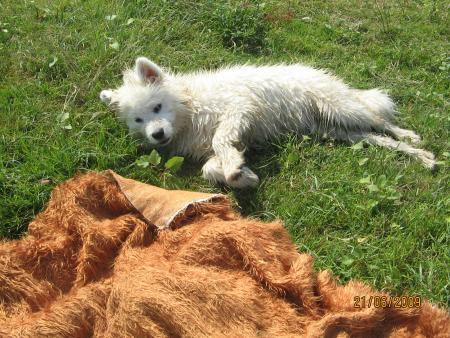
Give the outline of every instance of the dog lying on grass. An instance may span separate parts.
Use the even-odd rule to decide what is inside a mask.
[[[339,79],[324,71],[298,64],[266,66],[232,66],[213,71],[202,71],[186,74],[173,74],[164,70],[146,58],[140,56],[136,61],[135,68],[124,71],[123,85],[116,90],[103,90],[100,95],[101,100],[117,111],[119,117],[126,122],[131,132],[141,134],[155,147],[170,146],[174,153],[206,161],[202,169],[204,177],[213,182],[220,182],[236,188],[254,187],[259,183],[258,176],[245,165],[244,154],[246,148],[252,144],[262,143],[290,132],[301,134],[314,134],[352,143],[364,140],[368,143],[400,151],[418,159],[428,168],[433,168],[436,163],[432,153],[399,140],[409,139],[415,145],[421,138],[411,130],[403,129],[394,124],[395,113],[394,104],[388,95],[377,89],[361,90],[351,88]]]

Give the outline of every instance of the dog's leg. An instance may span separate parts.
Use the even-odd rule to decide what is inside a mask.
[[[432,169],[436,166],[436,162],[435,157],[432,153],[422,149],[416,148],[404,142],[398,141],[388,136],[381,135],[372,133],[353,133],[348,135],[349,139],[353,142],[364,140],[371,144],[380,146],[395,150],[400,151],[418,159],[422,162],[425,167]]]
[[[220,160],[222,165],[224,177],[227,184],[232,187],[238,188],[255,187],[259,182],[258,176],[251,171],[248,167],[244,166],[245,161],[243,155],[244,151],[240,151],[233,145],[241,143],[241,133],[238,120],[223,122],[218,126],[212,142],[213,150]]]
[[[220,158],[216,156],[213,156],[206,162],[202,168],[203,177],[208,180],[212,183],[226,183],[226,181]]]
[[[414,144],[416,144],[420,143],[421,139],[419,135],[417,135],[414,131],[401,128],[392,124],[388,123],[387,123],[385,127],[385,132],[397,139],[401,140],[408,139]]]

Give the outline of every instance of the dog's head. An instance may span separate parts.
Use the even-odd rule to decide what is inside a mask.
[[[145,137],[151,145],[158,146],[163,146],[169,144],[174,137],[179,124],[177,120],[177,112],[183,109],[183,104],[176,92],[168,84],[171,76],[145,57],[140,57],[136,59],[135,68],[124,72],[123,78],[124,84],[116,90],[103,90],[100,94],[101,100],[107,104],[117,112],[118,117],[126,122],[130,130],[133,134],[137,133]]]

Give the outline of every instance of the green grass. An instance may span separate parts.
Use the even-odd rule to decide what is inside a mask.
[[[450,68],[448,10],[444,1],[316,1],[292,2],[266,1],[264,5],[251,0],[244,3],[216,1],[19,1],[5,0],[0,5],[0,237],[17,238],[25,232],[28,223],[43,209],[54,186],[80,172],[110,168],[126,176],[169,188],[225,192],[237,202],[242,213],[265,220],[282,219],[299,249],[314,255],[316,269],[330,269],[344,282],[352,278],[363,279],[376,287],[395,293],[418,294],[446,307],[449,295],[450,230],[449,147],[450,114],[448,109]],[[241,192],[213,187],[200,177],[200,165],[188,160],[178,174],[167,175],[149,167],[143,168],[133,163],[141,156],[150,153],[126,135],[127,131],[101,103],[98,97],[100,90],[118,85],[121,80],[121,70],[140,55],[145,55],[164,66],[180,71],[217,67],[227,63],[301,62],[328,69],[358,88],[382,87],[388,89],[398,104],[400,125],[417,131],[424,139],[424,147],[434,152],[442,163],[439,171],[432,173],[410,158],[376,147],[356,149],[344,144],[317,141],[290,136],[264,149],[253,150],[249,155],[251,166],[263,181],[256,190]]]

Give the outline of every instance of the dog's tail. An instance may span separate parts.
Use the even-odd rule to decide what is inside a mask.
[[[348,132],[355,131],[374,131],[383,133],[388,125],[393,124],[396,116],[395,105],[391,98],[385,93],[378,89],[365,90],[353,89],[344,85],[339,89],[327,87],[332,91],[325,93],[321,91],[320,96],[316,97],[317,109],[319,113],[319,126],[324,127],[325,131],[336,130],[340,130]]]
[[[417,158],[428,168],[434,168],[436,164],[435,158],[433,154],[420,148],[416,148],[404,142],[396,141],[407,139],[416,144],[420,142],[420,137],[413,131],[401,128],[395,125],[396,112],[394,103],[390,97],[379,89],[363,90],[350,89],[346,96],[341,96],[342,98],[338,102],[334,102],[334,120],[336,128],[333,129],[331,133],[336,139],[353,142],[365,140],[369,143],[400,151]]]
[[[335,111],[333,113],[335,120],[334,122],[348,130],[369,131],[374,131],[382,132],[386,125],[394,122],[396,116],[395,105],[391,98],[385,93],[378,89],[364,90],[350,89],[343,95],[339,96],[338,101],[331,104]]]
[[[349,107],[341,107],[342,111],[340,113],[346,116],[350,115],[353,125],[349,128],[357,131],[374,132],[388,135],[400,140],[405,139],[409,139],[412,143],[416,144],[420,142],[420,137],[413,131],[401,128],[395,125],[395,121],[397,113],[395,109],[395,105],[392,99],[385,93],[378,89],[373,89],[369,90],[351,90],[350,94],[344,102]],[[351,112],[346,114],[345,111]]]
[[[394,121],[396,116],[395,105],[392,99],[385,93],[378,89],[372,89],[368,90],[359,90],[356,95],[362,104],[366,106],[369,113],[376,119],[381,118],[386,122],[390,122]]]
[[[326,126],[325,130],[333,129],[339,134],[339,129],[343,132],[342,137],[335,135],[339,139],[345,139],[345,134],[351,132],[375,132],[383,134],[387,134],[397,139],[410,138],[415,144],[421,139],[412,131],[399,128],[395,124],[396,114],[395,105],[392,99],[385,93],[378,89],[362,90],[347,88],[345,91],[336,94],[334,98],[322,105],[321,113],[322,125]]]

